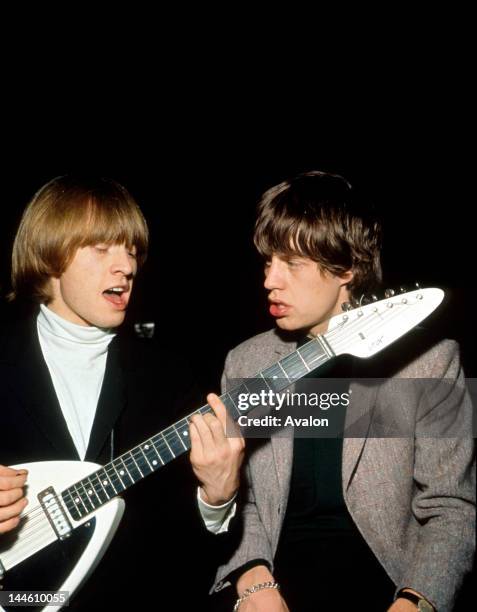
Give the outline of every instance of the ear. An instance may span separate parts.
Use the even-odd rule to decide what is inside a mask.
[[[350,283],[354,276],[352,269],[349,269],[341,275],[340,274],[338,278],[342,281],[342,285],[344,286]]]

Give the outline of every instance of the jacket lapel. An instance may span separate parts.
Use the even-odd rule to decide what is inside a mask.
[[[342,460],[342,476],[343,490],[346,491],[349,486],[356,467],[358,463],[368,436],[376,399],[377,386],[360,382],[353,380],[350,385],[350,390],[351,396],[345,420],[345,430],[343,443]]]
[[[11,365],[11,384],[21,404],[39,428],[52,447],[56,449],[58,453],[57,459],[79,459],[76,448],[69,432],[58,401],[51,377],[40,346],[36,324],[36,315],[26,321],[18,324],[18,328],[12,335],[13,343],[6,348],[5,360]]]
[[[97,460],[114,426],[126,403],[126,386],[123,365],[120,360],[120,350],[121,338],[118,336],[113,339],[108,348],[108,352],[105,373],[87,450],[85,460],[93,461]],[[108,461],[112,458],[108,455]]]
[[[272,450],[280,493],[281,499],[287,499],[291,475],[294,438],[292,427],[288,427],[277,436],[271,436],[271,442]],[[297,341],[284,341],[278,335],[274,335],[277,340],[275,348],[275,360],[277,361],[295,350],[297,346]]]
[[[363,382],[353,381],[350,386],[351,396],[350,404],[347,411],[345,423],[345,438],[343,442],[342,467],[342,478],[344,491],[348,488],[362,452],[370,429],[377,391],[377,386]],[[294,438],[292,428],[290,427],[289,435],[272,436],[271,443],[281,496],[285,498],[288,493],[292,467],[293,443]],[[276,361],[297,349],[297,341],[284,341],[276,333],[274,347]],[[359,374],[361,367],[355,367],[355,373]]]

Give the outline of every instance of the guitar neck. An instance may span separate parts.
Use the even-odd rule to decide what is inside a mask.
[[[62,499],[74,519],[79,520],[97,509],[114,497],[190,449],[189,425],[191,417],[195,414],[205,414],[213,411],[210,405],[206,404],[190,414],[115,459],[86,478],[77,482],[61,493]],[[335,355],[324,334],[311,340],[290,354],[235,387],[222,395],[221,399],[234,421],[254,408],[238,409],[240,395],[272,391],[273,393],[281,391],[325,363]]]

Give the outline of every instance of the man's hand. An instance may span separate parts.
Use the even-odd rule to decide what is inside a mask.
[[[239,484],[239,473],[243,458],[245,444],[243,438],[237,430],[236,437],[226,437],[225,433],[227,417],[226,407],[215,394],[208,394],[207,399],[216,416],[210,414],[202,415],[196,414],[191,417],[190,433],[191,439],[191,449],[190,458],[194,472],[201,483],[201,499],[209,505],[221,505],[230,500],[237,491]]]
[[[24,497],[23,486],[25,485],[27,474],[27,470],[15,470],[11,468],[0,465],[0,534],[5,533],[17,527],[19,523],[19,516],[29,501]]]
[[[239,606],[239,612],[290,612],[286,603],[277,589],[263,589],[249,595]],[[256,566],[244,573],[239,579],[237,583],[237,591],[239,596],[248,588],[254,585],[275,580],[266,566]]]

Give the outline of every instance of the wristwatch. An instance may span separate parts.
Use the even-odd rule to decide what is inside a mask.
[[[410,601],[416,605],[419,612],[435,612],[434,607],[425,599],[415,594],[408,591],[400,591],[398,594],[398,598],[402,598],[406,599]]]

